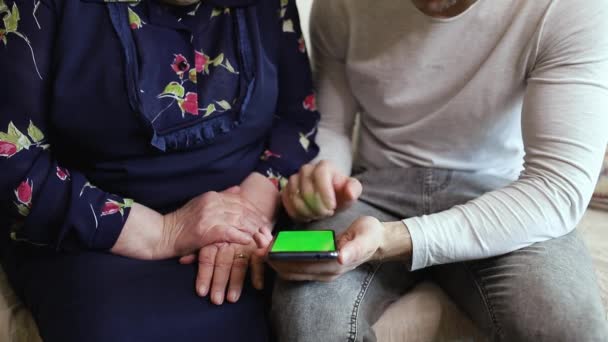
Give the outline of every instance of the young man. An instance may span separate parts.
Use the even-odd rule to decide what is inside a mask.
[[[509,341],[607,341],[608,330],[589,254],[574,230],[590,199],[607,142],[608,109],[608,0],[541,0],[485,1],[468,0],[316,0],[312,16],[312,44],[317,76],[318,104],[323,115],[318,140],[324,161],[304,166],[298,174],[291,177],[282,201],[290,214],[304,222],[316,220],[309,229],[331,228],[339,232],[339,261],[320,263],[272,263],[281,277],[273,297],[273,317],[280,341],[375,341],[371,327],[385,308],[424,277],[433,278],[491,339]],[[356,178],[351,178],[351,133],[357,112],[362,116],[355,166]]]

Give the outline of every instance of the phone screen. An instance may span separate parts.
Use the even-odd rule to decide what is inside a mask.
[[[330,230],[325,230],[321,231],[283,231],[279,232],[270,253],[293,252],[332,252],[336,251],[334,235],[334,232]]]

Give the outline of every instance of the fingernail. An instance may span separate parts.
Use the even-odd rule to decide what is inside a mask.
[[[348,253],[342,252],[341,254],[342,258],[341,258],[343,263],[346,264],[350,261],[348,260],[349,256]]]
[[[230,301],[233,302],[237,302],[239,298],[239,297],[238,293],[234,292],[231,292],[229,295]]]
[[[217,292],[213,294],[212,299],[213,303],[217,305],[221,305],[223,302],[223,296],[221,292]]]
[[[207,295],[207,290],[206,285],[205,287],[204,285],[199,287],[199,294],[203,297]]]

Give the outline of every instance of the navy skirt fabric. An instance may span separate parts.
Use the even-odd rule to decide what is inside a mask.
[[[252,288],[248,280],[241,299],[235,304],[213,305],[208,298],[199,298],[194,291],[196,265],[180,265],[176,260],[154,261],[140,261],[103,253],[89,252],[74,254],[42,253],[38,250],[30,253],[22,251],[4,258],[8,275],[14,287],[31,310],[38,325],[41,336],[47,342],[156,341],[268,341],[269,333],[263,293]]]

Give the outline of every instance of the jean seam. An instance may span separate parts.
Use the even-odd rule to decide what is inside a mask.
[[[361,285],[361,288],[356,298],[351,315],[350,324],[350,329],[347,341],[350,342],[356,342],[358,331],[357,329],[358,317],[360,306],[375,275],[381,266],[382,265],[375,266],[375,267],[370,264],[367,265],[370,269]]]
[[[497,337],[502,338],[502,333],[503,329],[498,320],[493,306],[489,297],[486,284],[482,277],[478,276],[474,270],[472,270],[468,263],[464,263],[464,268],[471,278],[476,286],[479,292],[487,310],[490,317],[493,325],[496,332]]]
[[[431,210],[431,199],[432,191],[433,173],[432,169],[425,168],[423,171],[424,172],[423,177],[422,200],[423,210],[423,214],[429,214]]]

